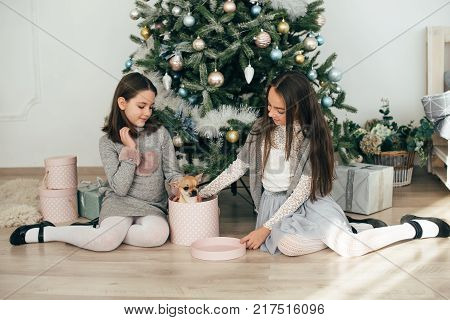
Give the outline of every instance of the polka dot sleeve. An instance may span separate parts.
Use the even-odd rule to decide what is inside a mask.
[[[249,165],[240,159],[238,158],[225,170],[210,183],[204,188],[200,190],[199,195],[204,198],[207,198],[216,194],[221,190],[236,181],[245,174],[249,167]]]

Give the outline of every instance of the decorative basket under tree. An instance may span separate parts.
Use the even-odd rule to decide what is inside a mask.
[[[399,187],[407,185],[411,183],[414,166],[415,152],[413,151],[386,151],[374,155],[374,163],[378,165],[390,166],[394,167],[394,187]]]
[[[347,130],[345,136],[347,136],[347,141],[353,141],[352,156],[357,161],[363,161],[369,163],[394,167],[394,187],[408,186],[411,182],[414,165],[415,155],[417,154],[419,158],[419,164],[422,168],[427,162],[428,156],[432,143],[431,138],[434,131],[434,127],[432,123],[424,117],[421,119],[418,126],[414,126],[414,120],[407,125],[398,125],[390,114],[389,103],[388,99],[382,99],[382,106],[379,111],[383,115],[381,119],[375,119],[367,121],[364,128],[350,121],[344,122],[344,126]],[[360,154],[360,157],[355,157],[356,152]]]

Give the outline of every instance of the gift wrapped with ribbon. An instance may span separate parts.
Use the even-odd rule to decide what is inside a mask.
[[[85,181],[81,181],[78,186],[78,207],[79,215],[89,219],[93,219],[99,217],[102,201],[104,193],[100,189],[107,186],[107,182],[104,182],[101,178],[97,177],[97,182]]]
[[[346,166],[342,165],[336,167],[336,180],[334,181],[331,195],[344,211],[349,212],[367,215],[392,207],[393,185],[393,176],[394,172],[393,167],[387,166],[373,165],[361,163],[355,163]]]
[[[424,109],[426,117],[433,123],[435,127],[437,132],[445,139],[450,140],[450,91],[446,91],[445,93],[433,95],[425,96],[422,98],[422,102]]]

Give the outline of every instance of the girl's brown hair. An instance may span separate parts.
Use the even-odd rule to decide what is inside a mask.
[[[310,199],[314,201],[318,192],[323,197],[331,192],[334,175],[334,157],[332,140],[329,128],[317,99],[315,92],[306,76],[301,73],[294,71],[287,71],[276,77],[270,84],[267,90],[267,105],[269,91],[273,88],[276,92],[284,98],[286,109],[286,161],[291,157],[291,148],[293,141],[296,137],[294,130],[294,121],[300,124],[303,135],[310,139],[310,152],[309,157],[311,165],[312,175],[312,186]],[[269,116],[270,115],[267,107],[261,120],[260,134],[264,134],[265,142],[263,164],[264,169],[270,152],[272,133],[276,126],[272,119]]]
[[[128,101],[138,95],[142,91],[149,90],[153,92],[157,95],[157,89],[149,79],[143,75],[137,72],[136,72],[125,75],[118,84],[114,94],[110,113],[104,126],[101,130],[107,134],[109,139],[115,142],[121,142],[119,131],[124,127],[130,128],[130,135],[135,139],[138,135],[138,134],[133,124],[130,123],[126,116],[124,111],[119,108],[118,102],[118,98],[121,97]],[[161,125],[154,117],[150,117],[145,124],[144,130],[148,132],[155,132]]]

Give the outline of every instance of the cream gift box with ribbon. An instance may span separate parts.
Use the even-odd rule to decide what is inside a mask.
[[[346,166],[342,165],[336,167],[336,180],[334,181],[331,195],[344,211],[349,212],[367,215],[392,207],[393,185],[393,167],[359,163],[355,163]]]

